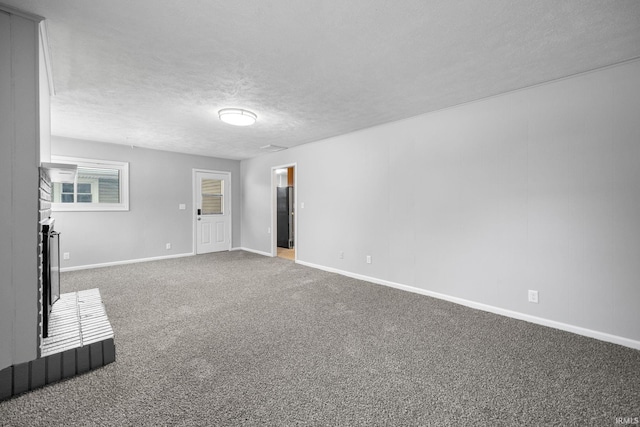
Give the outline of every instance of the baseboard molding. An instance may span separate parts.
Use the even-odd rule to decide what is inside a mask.
[[[97,264],[93,264],[78,266],[60,268],[61,272],[73,271],[80,270],[98,268],[120,265],[130,264],[144,262],[163,260],[168,259],[186,257],[196,255],[193,253],[181,253],[183,254],[178,254],[162,256],[145,258],[126,260],[111,262]]]
[[[431,297],[451,302],[472,308],[532,323],[565,331],[635,349],[640,350],[640,341],[630,339],[565,323],[559,322],[522,313],[468,300],[411,286],[393,282],[329,267],[298,260],[296,260],[296,263],[306,266],[369,282]]]
[[[244,247],[240,247],[238,248],[234,248],[231,250],[240,250],[257,254],[269,257],[273,257],[274,256],[270,253],[256,250]]]

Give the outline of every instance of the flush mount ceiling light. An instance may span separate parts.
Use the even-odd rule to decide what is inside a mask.
[[[237,126],[246,126],[253,125],[257,119],[257,115],[247,110],[234,108],[225,108],[218,111],[219,119],[226,123]]]

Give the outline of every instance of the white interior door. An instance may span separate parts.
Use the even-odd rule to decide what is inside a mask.
[[[195,205],[196,209],[196,254],[231,250],[231,231],[230,174],[220,173],[215,173],[195,171],[196,201]]]

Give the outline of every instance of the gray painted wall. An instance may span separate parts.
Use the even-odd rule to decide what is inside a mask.
[[[66,252],[70,254],[70,260],[61,260],[61,268],[68,268],[193,253],[193,221],[192,168],[231,172],[232,188],[232,247],[240,245],[240,161],[183,154],[112,144],[55,137],[52,138],[52,154],[56,155],[129,162],[130,192],[130,210],[110,212],[53,212],[57,228],[61,233],[61,253]],[[186,204],[186,210],[179,210],[179,204]],[[171,250],[165,250],[165,243],[171,243]]]
[[[53,89],[48,86],[50,81],[46,64],[46,59],[49,55],[45,55],[45,51],[48,50],[48,46],[45,46],[46,40],[43,35],[46,34],[46,27],[44,21],[39,23],[40,34],[38,38],[39,44],[39,78],[38,82],[39,98],[39,116],[38,118],[40,131],[39,136],[39,140],[40,162],[50,162],[51,152],[51,117],[50,100]]]
[[[640,342],[640,160],[640,62],[637,61],[376,127],[241,162],[243,188],[242,247],[270,253],[271,197],[271,166],[297,162],[298,219],[297,258],[303,262],[386,281]],[[539,305],[527,302],[528,289],[539,290]],[[372,255],[373,264],[365,264],[365,255]]]
[[[0,369],[37,358],[38,339],[38,235],[39,131],[38,116],[39,112],[38,95],[38,22],[20,16],[4,13],[0,8],[0,196],[3,200],[0,204]]]

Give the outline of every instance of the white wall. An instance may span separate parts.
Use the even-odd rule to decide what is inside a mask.
[[[38,118],[40,131],[39,136],[40,162],[50,162],[51,152],[51,123],[50,100],[53,89],[49,87],[50,80],[49,71],[47,67],[48,53],[48,46],[46,28],[43,21],[38,24],[39,32],[39,55],[38,60],[39,74],[38,85],[39,95],[38,99],[39,103],[39,113]]]
[[[276,176],[276,183],[277,187],[287,187],[288,185],[288,172],[283,172],[285,173],[277,173]]]
[[[70,260],[61,260],[61,268],[71,268],[193,253],[193,229],[192,168],[231,172],[232,196],[232,247],[240,246],[240,161],[175,153],[121,145],[54,137],[52,139],[52,154],[56,155],[129,162],[129,178],[130,210],[110,212],[53,212],[52,216],[56,219],[56,229],[61,232],[60,244],[61,253],[69,252]],[[179,210],[179,204],[186,204],[186,210]],[[165,250],[165,243],[171,243],[171,250]]]
[[[640,62],[636,61],[511,93],[309,144],[285,151],[242,161],[243,198],[242,247],[270,253],[270,236],[266,232],[271,220],[270,175],[272,166],[297,162],[298,220],[297,258],[302,262],[454,298],[523,318],[540,319],[575,330],[634,346],[640,345],[640,124]],[[539,290],[540,304],[527,303],[527,289]],[[365,255],[372,255],[373,264],[365,264]],[[337,257],[344,250],[344,260]]]
[[[0,196],[2,200],[0,204],[0,369],[37,358],[38,339],[38,192],[39,175],[38,72],[38,25],[36,20],[14,14],[4,13],[0,7]]]

